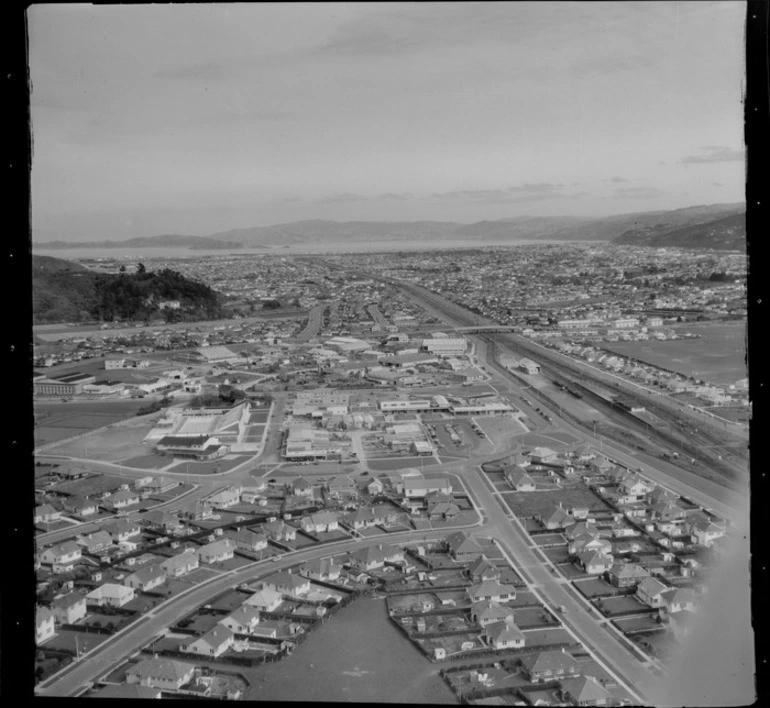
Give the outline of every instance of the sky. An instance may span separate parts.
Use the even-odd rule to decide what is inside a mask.
[[[31,179],[33,242],[115,240],[168,233],[204,235],[232,229],[309,219],[481,221],[528,215],[597,216],[744,200],[743,108],[745,3],[739,2],[662,2],[290,3],[92,6],[84,4],[30,6],[28,20],[33,146]]]

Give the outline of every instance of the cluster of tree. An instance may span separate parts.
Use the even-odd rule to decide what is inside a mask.
[[[189,279],[177,272],[167,268],[151,273],[140,262],[135,273],[128,273],[123,265],[119,274],[95,274],[95,294],[91,314],[101,320],[119,319],[130,320],[148,319],[161,311],[167,321],[191,320],[204,318],[214,319],[222,316],[221,296],[206,285]],[[180,302],[181,308],[160,310],[159,302],[175,300]]]

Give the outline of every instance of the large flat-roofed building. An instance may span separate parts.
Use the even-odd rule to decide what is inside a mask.
[[[208,363],[227,362],[232,362],[239,361],[243,359],[242,355],[233,352],[225,346],[215,345],[213,346],[201,347],[197,349],[197,353]]]
[[[69,396],[78,394],[83,392],[83,386],[93,383],[96,380],[94,375],[79,373],[71,373],[58,376],[54,376],[50,377],[42,375],[33,379],[34,395],[39,397],[54,396]]]
[[[424,339],[422,346],[424,350],[443,357],[449,357],[461,355],[465,353],[467,346],[467,339],[460,337],[447,337],[437,338]]]
[[[523,370],[528,374],[540,374],[540,365],[528,358],[524,358],[518,361],[518,367]]]
[[[218,438],[206,435],[201,436],[165,436],[158,441],[156,448],[159,452],[167,453],[176,457],[189,457],[199,460],[213,459],[225,455],[229,450],[228,446],[220,444]]]
[[[284,456],[285,460],[304,461],[326,460],[330,455],[340,454],[341,450],[340,445],[332,439],[328,431],[310,428],[305,425],[291,425],[287,435]]]

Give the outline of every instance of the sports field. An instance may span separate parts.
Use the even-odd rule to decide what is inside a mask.
[[[34,433],[36,446],[53,442],[134,417],[139,409],[146,405],[146,402],[137,400],[103,402],[95,401],[72,403],[34,403],[35,427]]]

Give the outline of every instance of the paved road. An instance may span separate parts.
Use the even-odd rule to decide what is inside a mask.
[[[174,598],[148,613],[149,621],[131,626],[95,649],[94,656],[81,661],[58,679],[37,690],[38,694],[48,696],[66,696],[75,694],[87,684],[96,680],[114,665],[140,649],[159,633],[160,628],[169,626],[216,595],[239,584],[255,579],[259,575],[275,572],[299,563],[333,554],[345,552],[376,543],[375,538],[363,543],[357,539],[296,552],[286,556],[279,562],[263,561],[254,563],[196,586],[186,594]],[[387,541],[392,543],[425,538],[432,539],[446,537],[446,529],[426,532],[414,531],[388,535]]]

